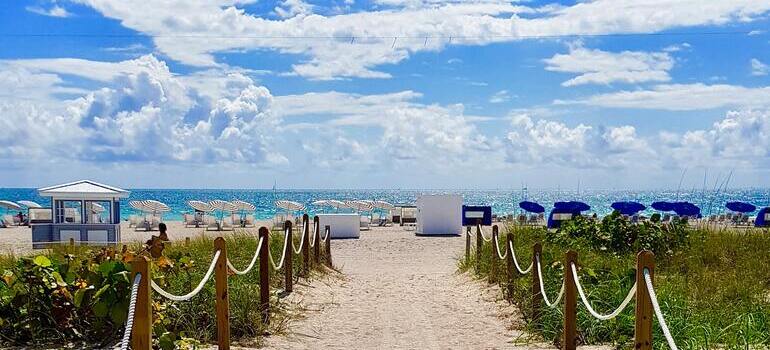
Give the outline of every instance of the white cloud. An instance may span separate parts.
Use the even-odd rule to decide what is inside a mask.
[[[163,162],[199,163],[203,164],[228,162],[258,164],[282,163],[287,159],[270,148],[272,136],[280,119],[271,112],[272,96],[268,90],[238,78],[241,89],[234,97],[215,100],[203,96],[171,73],[165,63],[149,55],[133,60],[107,64],[117,70],[109,75],[101,62],[93,62],[89,65],[98,68],[83,70],[84,76],[105,79],[104,87],[72,100],[52,100],[47,104],[26,105],[6,96],[0,96],[0,115],[7,138],[0,142],[25,150],[16,152],[13,156],[42,157],[57,156],[62,159],[90,161],[158,163]],[[51,61],[40,61],[39,71],[53,70],[62,73],[74,72],[74,67],[88,67],[89,62],[65,60],[63,65],[51,65]],[[52,73],[35,73],[34,77],[50,79],[47,84],[61,84],[61,77]],[[5,63],[16,69],[35,69],[30,61]]]
[[[489,102],[494,104],[508,102],[511,98],[511,97],[508,90],[500,90],[494,94],[489,98]]]
[[[279,17],[286,18],[295,17],[293,16],[301,15],[303,16],[311,14],[314,6],[302,0],[283,0],[280,6],[276,7],[274,10]]]
[[[719,84],[710,85],[699,83],[693,84],[678,84],[658,85],[648,90],[642,90],[624,91],[594,95],[584,99],[571,101],[559,100],[554,101],[555,104],[581,104],[600,107],[619,108],[652,109],[678,111],[688,111],[721,108],[763,108],[770,107],[770,87],[761,87],[753,88],[733,85]]]
[[[452,44],[481,45],[533,37],[584,34],[631,33],[646,33],[691,26],[716,25],[754,20],[770,10],[770,3],[753,0],[720,1],[704,6],[699,0],[601,0],[578,3],[570,7],[553,6],[544,10],[498,2],[415,2],[418,6],[407,6],[410,2],[398,1],[391,4],[406,7],[376,11],[367,11],[331,16],[312,14],[294,16],[286,19],[272,20],[256,17],[236,7],[239,2],[223,0],[211,2],[124,0],[77,0],[94,8],[108,17],[118,19],[124,26],[153,36],[158,49],[173,59],[195,66],[215,66],[214,53],[239,49],[269,49],[306,58],[292,67],[294,74],[314,79],[326,80],[352,77],[387,78],[391,75],[374,69],[382,65],[399,63],[416,52],[441,50],[449,44],[449,39],[435,39],[424,41],[424,37],[453,36]],[[212,40],[181,36],[213,36]],[[283,39],[283,37],[309,37],[317,39]],[[537,15],[533,18],[522,18],[518,14]],[[354,44],[350,44],[350,37],[357,37]],[[394,34],[402,37],[393,43]]]
[[[57,5],[53,5],[53,6],[47,9],[39,6],[29,6],[25,8],[27,11],[41,15],[46,16],[63,18],[70,17],[72,14],[62,7]]]
[[[756,76],[767,76],[770,71],[770,66],[767,65],[755,58],[752,58],[750,62],[751,68],[751,75]]]
[[[552,163],[580,168],[622,167],[631,164],[640,156],[646,156],[647,152],[647,142],[637,136],[635,128],[631,126],[612,127],[608,128],[591,126],[580,124],[572,128],[561,122],[540,119],[535,122],[529,115],[521,114],[512,116],[511,129],[507,135],[507,161],[515,163],[526,163],[533,164]]]
[[[572,44],[568,54],[557,54],[550,58],[543,60],[546,64],[546,70],[567,73],[578,73],[578,76],[562,83],[562,86],[573,86],[587,84],[609,84],[614,82],[629,83],[658,82],[671,80],[668,71],[674,66],[674,60],[665,52],[652,52],[624,51],[617,53],[608,52],[595,49],[588,49],[579,44]]]

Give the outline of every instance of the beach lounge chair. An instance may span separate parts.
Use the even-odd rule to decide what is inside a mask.
[[[205,216],[204,217],[204,225],[206,226],[206,230],[212,230],[210,229],[219,230],[219,224],[214,216],[207,215]]]
[[[234,225],[233,218],[232,216],[228,216],[224,217],[221,223],[221,230],[230,229],[228,230],[233,230]]]
[[[196,226],[198,226],[198,222],[196,219],[194,215],[188,214],[183,214],[184,225],[187,227]]]
[[[255,227],[256,225],[256,221],[253,215],[251,214],[249,214],[245,216],[243,223],[243,227]]]
[[[3,227],[11,227],[13,224],[13,217],[10,215],[4,215],[0,220],[2,223]]]
[[[527,218],[526,214],[520,214],[517,216],[517,220],[520,225],[525,225],[527,222]]]
[[[368,217],[370,216],[362,215],[360,217],[360,229],[363,230],[368,230],[370,229],[371,219]]]

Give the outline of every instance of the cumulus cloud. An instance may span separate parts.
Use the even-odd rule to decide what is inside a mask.
[[[518,163],[553,163],[572,167],[585,168],[622,167],[634,161],[637,157],[646,155],[648,151],[647,142],[636,135],[636,129],[632,126],[610,127],[597,127],[581,124],[571,127],[562,122],[540,119],[536,121],[526,114],[512,116],[511,129],[507,135],[507,158],[509,162]]]
[[[375,67],[401,62],[416,52],[441,50],[450,44],[449,38],[422,40],[426,37],[453,36],[451,44],[480,45],[536,37],[583,34],[632,33],[647,33],[690,26],[719,25],[739,21],[744,22],[754,20],[770,10],[770,3],[747,0],[721,1],[705,7],[697,0],[646,0],[602,0],[583,2],[570,6],[553,6],[543,9],[512,5],[508,2],[485,1],[463,2],[441,1],[397,1],[387,0],[383,2],[397,7],[328,16],[315,14],[297,15],[285,19],[273,20],[258,17],[237,7],[242,1],[220,0],[211,2],[124,0],[78,0],[107,16],[119,20],[125,26],[153,37],[157,48],[171,58],[189,65],[216,66],[215,53],[240,49],[267,49],[302,57],[303,61],[293,66],[292,73],[308,78],[326,80],[352,77],[387,78],[391,76]],[[227,38],[227,40],[206,40],[182,36],[198,35]],[[285,39],[285,37],[311,37],[319,39],[307,40]],[[401,37],[394,42],[393,35]]]
[[[586,48],[579,44],[572,44],[567,54],[557,54],[550,58],[545,60],[546,70],[567,73],[578,73],[579,75],[562,83],[562,86],[573,86],[587,84],[608,84],[616,82],[625,83],[636,83],[669,81],[671,78],[668,72],[674,65],[674,60],[665,52],[654,52],[624,51],[616,53]]]
[[[721,108],[763,108],[770,107],[770,87],[759,87],[753,88],[734,85],[693,83],[695,84],[667,84],[654,86],[652,89],[644,90],[622,91],[595,95],[580,100],[555,100],[554,104],[580,104],[603,107],[618,108],[652,109],[678,111],[688,111]]]
[[[59,102],[66,107],[57,110],[40,109],[33,107],[14,111],[18,106],[7,103],[0,110],[3,122],[8,124],[9,139],[0,142],[30,149],[40,156],[58,154],[67,159],[118,162],[174,162],[197,163],[217,162],[260,163],[285,162],[285,158],[270,149],[269,139],[279,120],[271,113],[272,96],[266,88],[244,82],[240,76],[237,83],[243,87],[236,96],[213,101],[201,95],[170,72],[166,64],[150,54],[138,59],[119,63],[115,67],[131,67],[113,74],[104,87],[78,98]],[[102,76],[102,72],[85,71],[85,75]]]

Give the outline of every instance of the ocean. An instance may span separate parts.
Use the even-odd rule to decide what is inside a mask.
[[[549,210],[555,201],[578,200],[585,202],[591,206],[591,212],[602,216],[611,212],[610,204],[616,201],[638,201],[648,206],[647,214],[655,212],[649,207],[650,202],[662,200],[673,201],[688,201],[700,206],[703,216],[725,212],[724,203],[731,201],[742,201],[754,204],[758,208],[770,206],[770,189],[736,189],[719,192],[696,190],[681,191],[669,190],[622,191],[618,190],[587,190],[576,191],[554,190],[375,190],[279,190],[171,189],[131,189],[131,197],[121,202],[121,216],[124,220],[135,211],[127,204],[127,200],[158,200],[170,206],[172,211],[164,215],[164,220],[181,220],[182,214],[191,210],[184,202],[191,200],[209,201],[217,199],[228,200],[238,199],[252,203],[257,207],[255,215],[258,219],[268,219],[281,210],[274,206],[274,200],[290,200],[305,204],[310,214],[322,211],[309,205],[312,201],[323,199],[351,200],[356,199],[383,200],[395,204],[413,204],[419,194],[458,194],[463,196],[465,205],[489,205],[497,215],[519,212],[518,203],[524,199],[537,202]],[[26,188],[2,188],[0,192],[0,200],[31,200],[50,207],[50,201],[38,196],[36,189]]]

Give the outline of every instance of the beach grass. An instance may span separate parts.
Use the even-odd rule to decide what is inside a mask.
[[[247,275],[231,275],[228,280],[231,340],[241,345],[258,346],[263,335],[283,332],[290,317],[297,317],[297,312],[287,312],[286,306],[281,300],[284,276],[282,271],[277,272],[270,266],[271,304],[271,321],[268,325],[263,323],[259,305],[259,261]],[[154,335],[153,339],[156,346],[162,349],[216,343],[215,289],[213,277],[198,294],[188,301],[180,302],[170,301],[153,292]],[[163,252],[164,258],[154,260],[153,269],[154,280],[170,293],[180,295],[191,291],[204,276],[214,254],[214,237],[202,235],[191,239],[188,245],[180,240],[167,244]],[[72,332],[54,332],[55,324],[30,322],[27,326],[41,329],[25,334],[3,334],[0,344],[17,346],[77,344],[100,347],[116,342],[122,333],[123,323],[103,320],[88,309],[98,303],[95,299],[71,310],[74,316],[88,319],[83,322],[69,322],[74,327],[87,327],[100,328],[95,333],[89,328]],[[18,267],[35,257],[45,256],[56,265],[60,262],[81,258],[89,264],[97,264],[104,261],[94,261],[93,256],[104,252],[100,246],[56,246],[27,257],[0,256],[0,271],[12,271],[17,275],[31,275],[38,271]],[[237,269],[244,269],[249,263],[257,247],[256,233],[249,230],[237,230],[224,236],[228,251],[228,258]],[[270,250],[276,262],[281,258],[284,241],[284,234],[272,233],[270,240]],[[9,298],[7,303],[0,305],[0,318],[12,323],[14,316],[21,318],[22,314],[14,314],[11,309],[14,305]],[[128,252],[124,255],[118,254],[117,259],[129,260],[132,255],[141,252],[144,248],[142,244],[136,243],[128,246]],[[128,282],[120,284],[121,294],[114,304],[123,307],[129,286]],[[301,257],[295,256],[292,266],[296,282],[301,263]],[[58,313],[55,299],[50,305],[42,305],[42,309],[51,314]],[[71,290],[74,296],[78,278],[74,277],[72,283],[62,288]],[[326,271],[321,268],[311,271],[310,279]],[[51,336],[32,338],[30,334],[47,334]],[[294,234],[295,245],[299,245],[299,235]]]
[[[770,270],[767,266],[767,255],[770,250],[770,235],[767,230],[749,229],[722,229],[688,228],[687,243],[672,251],[658,253],[655,259],[655,288],[666,320],[679,347],[687,349],[718,348],[766,348],[770,346]],[[608,313],[618,307],[634,283],[635,256],[633,252],[619,253],[595,249],[577,242],[567,243],[551,239],[552,235],[542,228],[512,226],[500,234],[501,250],[508,234],[512,234],[517,258],[524,268],[531,262],[533,244],[540,241],[543,245],[542,261],[546,293],[551,301],[555,298],[563,280],[565,251],[573,249],[579,253],[580,280],[594,308],[600,313]],[[501,290],[505,298],[520,307],[525,324],[524,328],[535,336],[560,346],[563,317],[562,306],[552,309],[543,306],[544,313],[538,323],[531,320],[531,275],[521,276],[515,273],[509,289],[505,282],[504,267],[500,267]],[[617,318],[603,322],[592,317],[578,299],[578,322],[579,344],[611,344],[620,349],[633,346],[634,326],[634,301]],[[476,271],[475,252],[469,262],[461,258],[459,265],[461,271],[469,271],[480,278],[487,278],[490,270],[491,246],[486,242]],[[655,348],[662,349],[668,348],[657,323],[654,327]]]

